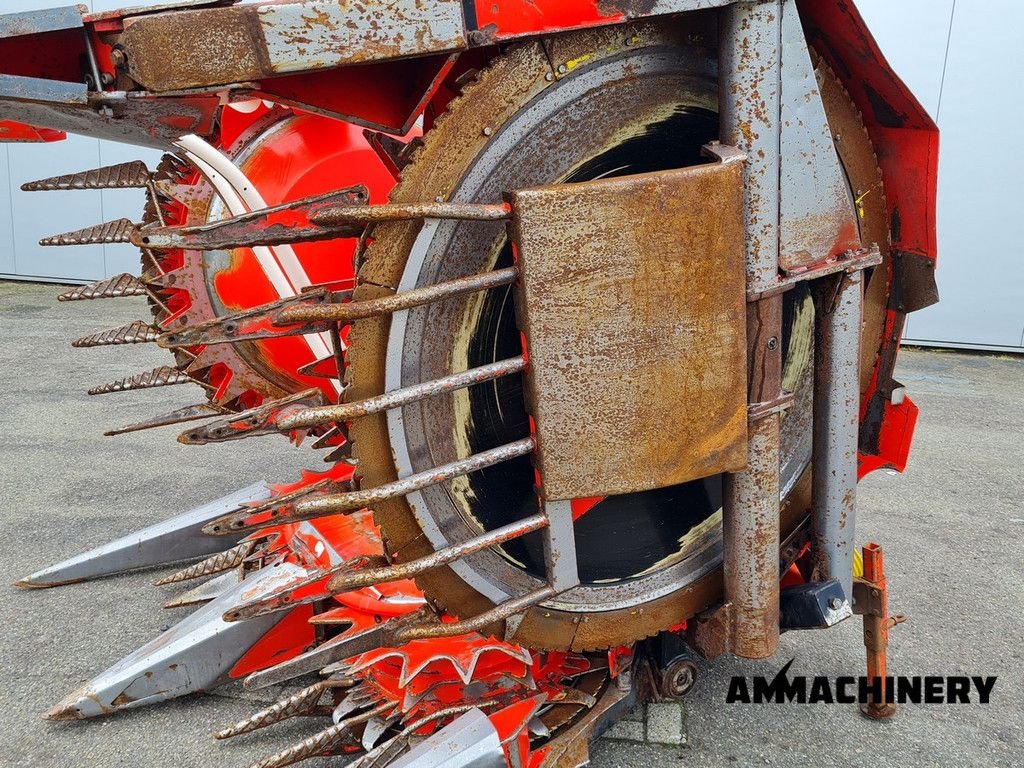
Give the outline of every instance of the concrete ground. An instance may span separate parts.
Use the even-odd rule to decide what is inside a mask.
[[[167,362],[166,352],[154,347],[73,350],[67,343],[77,336],[148,316],[141,299],[57,304],[57,286],[0,283],[0,410],[5,420],[0,450],[0,723],[0,765],[69,768],[105,766],[242,766],[310,732],[308,722],[221,744],[208,737],[212,729],[250,714],[256,706],[237,691],[197,696],[91,723],[54,724],[39,719],[39,715],[87,678],[149,639],[184,614],[158,608],[170,593],[150,586],[154,572],[45,591],[25,591],[9,586],[19,576],[263,478],[284,481],[318,460],[278,439],[263,438],[257,452],[232,444],[190,448],[174,442],[174,428],[105,439],[101,431],[197,401],[198,392],[189,387],[87,398],[86,388]],[[787,634],[776,658],[759,663],[724,659],[702,666],[699,684],[687,700],[685,746],[667,747],[604,740],[593,749],[594,766],[736,765],[1019,766],[1024,749],[1024,673],[1021,617],[1024,613],[1024,480],[1024,359],[906,350],[897,375],[923,410],[915,448],[906,476],[879,472],[860,485],[858,537],[885,545],[893,611],[909,615],[909,621],[892,632],[890,667],[895,674],[999,675],[990,705],[905,705],[894,722],[865,722],[851,705],[725,705],[731,675],[773,674],[793,657],[792,675],[861,675],[864,654],[857,620],[828,632]]]

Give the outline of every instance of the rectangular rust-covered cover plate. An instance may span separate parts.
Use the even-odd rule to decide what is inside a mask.
[[[517,291],[517,312],[527,345],[527,406],[535,420],[538,464],[545,496],[553,500],[634,492],[668,486],[746,467],[747,414],[746,329],[742,163],[732,162],[605,180],[521,190],[510,194],[521,284]]]

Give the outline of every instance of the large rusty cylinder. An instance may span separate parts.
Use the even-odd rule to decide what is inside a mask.
[[[783,2],[740,2],[726,7],[720,14],[720,120],[722,141],[735,146],[748,156],[744,168],[744,211],[746,281],[748,294],[760,294],[778,282],[779,262],[782,14]],[[780,439],[778,412],[770,411],[751,420],[748,430],[748,469],[725,476],[723,502],[723,564],[726,602],[732,605],[731,648],[738,657],[763,658],[773,655],[779,643]],[[748,398],[751,413],[763,411],[758,405],[777,401],[781,394],[781,296],[774,296],[750,303],[747,312]]]
[[[860,271],[841,276],[838,289],[834,281],[827,281],[819,290],[817,305],[816,349],[813,418],[813,441],[812,522],[816,580],[838,579],[848,600],[852,595],[860,392],[859,379],[861,326],[863,311],[863,277]]]

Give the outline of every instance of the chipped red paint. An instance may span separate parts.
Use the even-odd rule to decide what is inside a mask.
[[[499,2],[495,0],[475,0],[477,28],[480,34],[493,41],[524,35],[558,30],[575,29],[622,21],[625,15],[620,11],[603,12],[600,8],[603,4],[594,0],[515,0]]]
[[[30,142],[34,143],[62,141],[68,135],[62,131],[32,126],[9,120],[0,120],[0,143],[9,142]]]

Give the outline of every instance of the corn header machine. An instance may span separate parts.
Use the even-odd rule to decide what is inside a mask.
[[[78,7],[0,16],[0,136],[9,140],[57,140],[66,131],[165,150],[156,169],[137,161],[26,183],[25,191],[139,188],[140,215],[46,238],[42,245],[131,242],[141,249],[141,269],[67,291],[61,301],[145,296],[153,315],[73,342],[78,347],[155,343],[170,350],[167,365],[94,388],[94,393],[194,384],[199,402],[111,433],[180,425],[183,443],[242,441],[228,450],[251,451],[272,433],[310,441],[327,462],[321,471],[252,486],[24,578],[22,587],[48,587],[171,562],[193,561],[158,583],[190,586],[169,604],[199,606],[192,615],[90,681],[47,714],[57,720],[95,717],[244,679],[247,686],[292,685],[281,701],[216,735],[227,739],[299,715],[323,716],[308,738],[258,764],[270,768],[321,755],[355,755],[355,766],[585,765],[590,740],[639,698],[678,699],[694,684],[695,656],[771,657],[782,631],[825,628],[863,614],[869,676],[884,678],[889,617],[880,548],[855,549],[856,481],[874,469],[904,469],[918,410],[892,376],[905,314],[934,302],[936,127],[884,60],[851,0],[202,0],[91,14]],[[883,695],[864,708],[874,718],[892,714]]]

